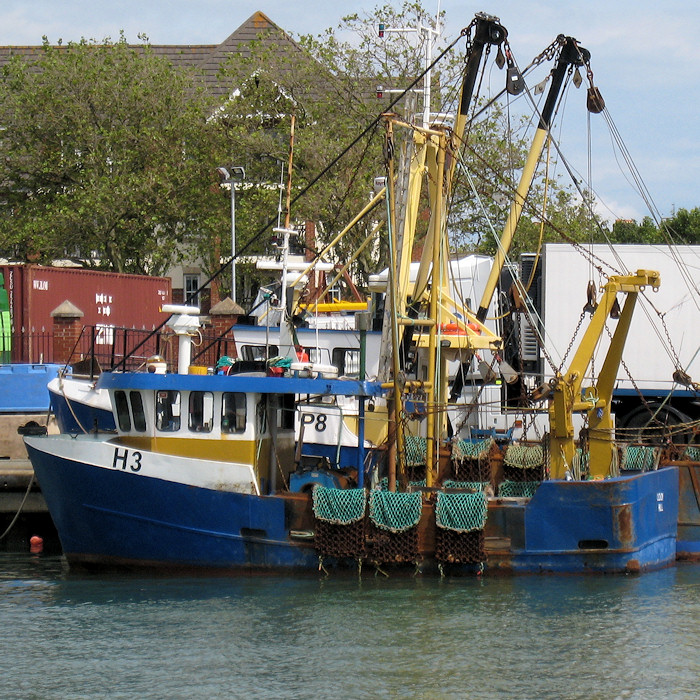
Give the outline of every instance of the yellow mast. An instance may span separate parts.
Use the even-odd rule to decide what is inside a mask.
[[[437,474],[440,442],[445,431],[446,417],[443,407],[447,391],[446,360],[442,353],[439,323],[444,316],[456,321],[454,313],[446,307],[455,306],[446,289],[447,279],[446,204],[449,198],[455,163],[453,157],[446,169],[448,149],[452,154],[456,143],[461,143],[481,59],[487,46],[501,45],[508,35],[497,18],[478,13],[468,30],[471,42],[462,88],[459,111],[451,143],[445,128],[432,129],[415,127],[389,117],[387,128],[387,198],[393,202],[393,124],[412,129],[412,149],[405,218],[399,255],[393,206],[389,207],[390,236],[392,245],[388,297],[391,305],[393,365],[393,400],[389,407],[389,425],[396,428],[403,411],[402,393],[407,386],[400,364],[400,341],[399,326],[428,327],[429,333],[420,335],[416,345],[428,349],[428,380],[416,384],[426,391],[429,416],[426,429],[427,456],[426,483],[431,486]],[[418,279],[411,295],[413,304],[427,304],[427,318],[407,318],[406,301],[409,296],[409,276],[423,179],[426,173],[432,213]],[[466,308],[459,323],[462,333],[445,342],[453,349],[501,348],[501,340],[480,323]],[[398,428],[395,442],[398,462],[402,463],[404,454],[403,431]],[[479,330],[467,326],[467,322],[474,322]],[[395,462],[394,456],[390,455],[390,468]]]
[[[501,242],[476,315],[481,322],[485,319],[505,261],[505,257],[511,245],[537,165],[550,130],[553,116],[564,79],[571,67],[583,65],[589,61],[591,53],[579,45],[576,39],[561,35],[557,42],[560,47],[557,63],[552,72],[550,88],[542,111],[537,129],[509,213],[501,238]]]

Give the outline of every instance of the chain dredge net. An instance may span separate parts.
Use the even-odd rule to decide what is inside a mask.
[[[366,508],[366,493],[363,488],[347,489],[327,488],[316,484],[313,490],[313,509],[315,517],[320,520],[333,524],[344,525],[359,521],[364,517]]]
[[[313,489],[313,510],[315,518],[315,549],[321,557],[328,556],[339,558],[351,558],[359,561],[366,555],[366,532],[367,528],[366,509],[366,493],[364,489],[342,489],[328,488],[318,485]]]
[[[498,491],[499,497],[508,498],[531,498],[534,494],[541,482],[539,481],[516,481],[504,480],[499,484]]]
[[[657,469],[662,451],[657,447],[637,445],[627,445],[622,448],[622,455],[620,465],[620,470],[631,471],[653,471]]]
[[[544,476],[545,456],[545,450],[541,444],[514,444],[507,447],[504,458],[504,482],[541,482]],[[499,486],[499,494],[502,494],[503,482]]]
[[[483,492],[475,493],[452,493],[438,492],[437,497],[435,517],[437,527],[451,530],[457,532],[469,532],[483,529],[486,521],[487,513],[487,497]]]
[[[418,525],[422,512],[422,494],[418,492],[405,493],[386,491],[372,491],[370,497],[370,504],[369,513],[371,521],[379,528],[396,533],[405,531]]]

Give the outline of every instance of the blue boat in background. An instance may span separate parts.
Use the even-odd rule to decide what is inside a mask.
[[[37,363],[35,364],[0,364],[0,413],[4,414],[21,413],[46,413],[51,405],[47,388],[49,381],[58,376],[62,365]]]

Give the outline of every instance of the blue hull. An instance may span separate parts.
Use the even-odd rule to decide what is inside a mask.
[[[677,558],[685,560],[700,560],[700,464],[692,462],[679,462],[680,494],[677,553]]]
[[[599,481],[544,481],[528,503],[503,502],[490,505],[485,536],[493,538],[494,546],[488,554],[487,565],[492,568],[525,573],[553,572],[568,573],[613,573],[647,571],[670,565],[675,561],[678,512],[678,471],[675,467]]]
[[[48,454],[27,444],[28,452],[69,562],[74,565],[159,567],[174,570],[317,570],[319,561],[311,539],[302,539],[313,527],[308,495],[260,496],[217,491],[133,475],[118,469],[104,469]],[[602,481],[574,482],[552,481],[542,483],[531,500],[491,499],[486,526],[486,570],[495,573],[613,573],[646,571],[668,566],[675,561],[678,508],[678,469],[674,467]],[[435,527],[427,526],[420,536],[426,546],[426,565],[430,559],[430,537]],[[35,438],[38,444],[51,438]]]
[[[119,471],[108,471],[38,452],[28,445],[28,451],[38,480],[60,537],[62,547],[69,563],[126,566],[145,566],[172,569],[316,569],[319,561],[311,545],[290,541],[286,498],[262,497],[196,488],[156,479],[136,478]]]
[[[84,433],[83,427],[87,432],[97,430],[111,432],[116,430],[115,420],[111,410],[103,410],[78,401],[69,401],[63,396],[49,391],[51,408],[55,416],[60,432],[65,433]]]

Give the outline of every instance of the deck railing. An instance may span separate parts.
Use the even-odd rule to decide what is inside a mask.
[[[165,329],[158,331],[120,327],[84,326],[70,358],[54,356],[53,331],[20,330],[5,337],[3,345],[0,349],[0,363],[30,364],[63,363],[70,365],[81,362],[81,373],[93,375],[101,370],[115,369],[134,371],[143,368],[148,358],[158,354],[166,360],[170,371],[177,367],[178,342],[172,331]],[[214,367],[223,355],[235,356],[235,342],[232,338],[225,339],[215,335],[211,329],[204,329],[193,341],[192,364]]]

